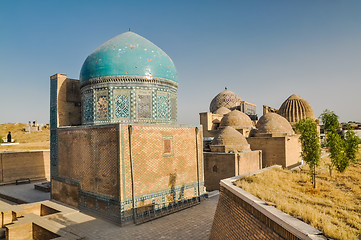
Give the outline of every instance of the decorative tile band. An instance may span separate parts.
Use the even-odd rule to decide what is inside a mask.
[[[145,83],[134,85],[127,85],[118,83],[118,84],[105,85],[103,84],[88,86],[82,88],[82,124],[103,124],[119,122],[122,123],[146,123],[153,124],[157,123],[162,124],[173,124],[177,122],[177,93],[175,89],[168,86],[148,86],[150,85]]]
[[[106,76],[102,77],[92,78],[86,81],[81,87],[82,88],[86,86],[91,85],[102,83],[130,83],[137,82],[151,84],[163,84],[168,85],[175,88],[178,88],[178,83],[174,82],[174,81],[163,78],[151,78],[144,76],[126,76],[123,75],[119,76]]]

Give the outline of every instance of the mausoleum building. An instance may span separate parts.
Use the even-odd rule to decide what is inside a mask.
[[[177,93],[178,83],[176,69],[170,57],[161,49],[146,39],[132,32],[126,32],[111,39],[99,47],[87,57],[81,69],[80,80],[67,78],[64,74],[56,74],[50,77],[51,87],[51,160],[52,198],[78,208],[88,210],[120,222],[132,221],[137,222],[145,221],[198,203],[204,192],[202,130],[200,126],[177,126]]]

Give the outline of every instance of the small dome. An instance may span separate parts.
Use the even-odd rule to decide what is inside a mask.
[[[273,113],[269,112],[262,116],[257,123],[256,128],[257,126],[257,134],[273,134],[278,133],[290,135],[294,134],[294,132],[289,122],[283,117],[276,113]]]
[[[216,114],[223,115],[224,115],[231,112],[231,110],[228,110],[230,109],[223,107],[218,108],[214,113]]]
[[[224,116],[221,121],[220,123],[220,127],[223,127],[230,126],[236,129],[248,129],[253,127],[253,123],[249,116],[244,113],[237,110],[234,110],[229,113],[225,115]]]
[[[217,135],[214,138],[211,143],[211,145],[249,145],[245,137],[239,132],[233,128],[228,126],[219,131]]]
[[[144,77],[148,79],[155,79],[160,78],[172,81],[177,82],[177,73],[173,62],[167,54],[157,46],[148,40],[137,34],[132,32],[126,32],[111,39],[100,46],[89,55],[83,64],[80,75],[80,82],[82,86],[89,81],[89,79],[105,77]]]
[[[217,95],[216,95],[211,102],[210,107],[210,112],[215,113],[215,111],[221,107],[226,107],[224,108],[232,109],[240,105],[242,100],[238,95],[226,89]]]
[[[312,119],[315,119],[314,113],[312,107],[306,100],[294,94],[285,100],[285,101],[281,106],[277,113],[279,114],[288,120],[291,124],[292,125],[294,125],[300,120],[308,117]]]

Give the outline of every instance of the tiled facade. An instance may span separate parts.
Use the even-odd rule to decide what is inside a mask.
[[[99,124],[120,122],[121,123],[135,123],[176,124],[177,120],[177,109],[176,105],[177,97],[177,88],[171,86],[154,84],[151,86],[147,83],[135,83],[98,83],[94,85],[86,86],[81,89],[82,101],[83,108],[82,115],[82,124]]]

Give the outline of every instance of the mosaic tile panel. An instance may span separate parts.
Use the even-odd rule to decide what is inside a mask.
[[[56,127],[57,129],[57,79],[51,79],[50,82],[50,135],[50,153],[51,177],[53,177],[57,176],[58,149],[57,147],[58,141],[57,132]]]
[[[105,120],[107,119],[108,111],[108,99],[106,95],[101,95],[103,96],[97,96],[96,109],[97,116],[97,120]]]
[[[167,96],[157,96],[157,118],[160,119],[167,119],[168,117],[168,100]]]
[[[119,118],[129,118],[130,116],[130,96],[128,95],[119,95],[114,97],[114,118],[118,119]]]
[[[50,125],[51,129],[53,129],[57,127],[57,79],[52,79],[50,82]]]
[[[83,109],[83,121],[84,123],[93,122],[94,111],[93,110],[93,99],[92,95],[90,95],[83,99],[83,105],[82,103]]]
[[[129,85],[115,84],[109,85],[102,83],[98,83],[96,88],[89,86],[85,86],[82,90],[82,115],[83,123],[89,124],[110,123],[118,122],[123,123],[148,123],[152,124],[157,123],[167,123],[176,122],[177,115],[176,111],[177,105],[177,93],[176,89],[171,88],[164,86],[149,86],[149,84],[139,83],[134,83],[134,85]],[[89,94],[93,100],[86,103],[88,96]]]

